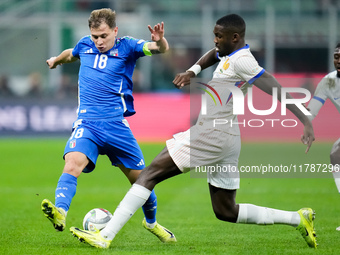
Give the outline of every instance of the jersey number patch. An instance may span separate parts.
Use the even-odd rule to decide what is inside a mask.
[[[97,54],[95,58],[93,68],[97,68],[97,65],[100,69],[104,69],[105,68],[107,64],[108,56],[103,54]]]
[[[83,135],[84,130],[85,129],[82,128],[74,130],[69,140],[73,139],[74,138],[81,138]]]

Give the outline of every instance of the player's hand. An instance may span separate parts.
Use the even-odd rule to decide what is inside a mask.
[[[173,84],[179,89],[185,86],[190,84],[190,78],[191,78],[195,77],[195,73],[191,71],[187,71],[187,72],[177,74],[175,77],[174,81],[173,79]]]
[[[157,42],[161,40],[164,36],[164,22],[161,22],[154,26],[154,28],[153,28],[149,25],[148,24],[148,28],[151,33],[151,40],[155,42]]]
[[[46,62],[50,69],[53,69],[57,67],[57,64],[55,62],[56,57],[51,57],[50,59],[46,60]]]
[[[314,133],[312,126],[308,125],[307,124],[304,128],[304,133],[301,137],[301,140],[303,144],[307,145],[307,147],[305,153],[308,153],[309,150],[314,140],[315,140]]]

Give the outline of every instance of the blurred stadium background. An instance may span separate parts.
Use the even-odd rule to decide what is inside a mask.
[[[134,75],[134,89],[137,114],[129,120],[137,139],[141,141],[163,141],[176,132],[186,129],[190,124],[189,101],[188,90],[179,91],[173,87],[172,81],[176,73],[186,70],[205,52],[214,46],[212,29],[218,17],[231,13],[239,13],[247,23],[246,41],[260,64],[267,70],[275,74],[284,86],[305,86],[313,93],[315,86],[325,74],[333,69],[332,57],[334,48],[339,39],[339,18],[340,2],[333,0],[217,0],[213,1],[203,0],[106,0],[101,1],[79,0],[1,0],[0,5],[0,94],[0,136],[35,135],[68,135],[76,114],[77,100],[77,78],[79,62],[63,66],[51,71],[47,67],[45,62],[49,57],[57,55],[64,49],[73,47],[82,36],[89,34],[87,22],[91,10],[104,7],[115,9],[117,13],[118,36],[130,35],[136,38],[150,39],[147,24],[152,25],[161,21],[165,22],[166,36],[172,48],[169,53],[151,58],[146,57],[139,60]],[[323,139],[332,140],[337,137],[336,129],[322,133],[322,127],[329,116],[333,115],[334,107],[326,105],[315,122],[316,133]],[[270,138],[270,132],[264,128],[244,132],[243,139],[255,139]],[[285,140],[296,133],[289,129],[280,138]],[[198,76],[206,79],[211,78],[212,68]],[[258,101],[260,107],[263,100],[260,95]],[[277,137],[278,132],[274,132],[272,137]],[[154,122],[155,115],[159,124]]]

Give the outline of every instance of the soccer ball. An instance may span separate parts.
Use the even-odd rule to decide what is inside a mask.
[[[101,230],[105,227],[112,217],[112,215],[109,211],[102,208],[96,208],[94,209],[93,209],[86,214],[83,220],[83,229],[86,230],[92,231],[96,231],[96,229]]]

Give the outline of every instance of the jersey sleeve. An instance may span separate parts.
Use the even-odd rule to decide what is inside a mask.
[[[323,105],[321,102],[313,97],[309,103],[308,106],[309,112],[312,114],[307,116],[311,121],[316,117],[319,111]]]
[[[251,84],[265,72],[265,69],[258,65],[258,63],[253,56],[248,55],[244,55],[239,57],[235,63],[234,69],[236,74],[237,74],[244,80]]]
[[[73,49],[72,51],[72,55],[77,58],[80,58],[80,52],[83,52],[85,48],[91,48],[91,43],[93,43],[90,35],[87,35],[80,39],[76,45]]]
[[[327,85],[329,81],[328,77],[326,76],[318,84],[313,97],[308,105],[309,110],[312,115],[310,116],[308,116],[310,120],[313,120],[317,115],[319,111],[324,104],[327,98],[328,98],[327,93]]]
[[[73,48],[72,53],[73,56],[79,58],[79,47],[80,49],[79,44],[78,42],[77,45]]]
[[[148,55],[145,51],[145,47],[143,46],[148,42],[142,39],[136,39],[132,37],[126,37],[123,39],[126,39],[131,48],[134,55],[136,59],[140,57],[142,57]]]
[[[85,37],[83,37],[83,38],[79,40],[75,47],[74,47],[72,51],[72,55],[77,58],[80,58],[79,54],[82,47],[82,43]]]
[[[314,99],[320,101],[323,105],[328,97],[327,95],[329,79],[326,75],[318,84],[313,97]]]

